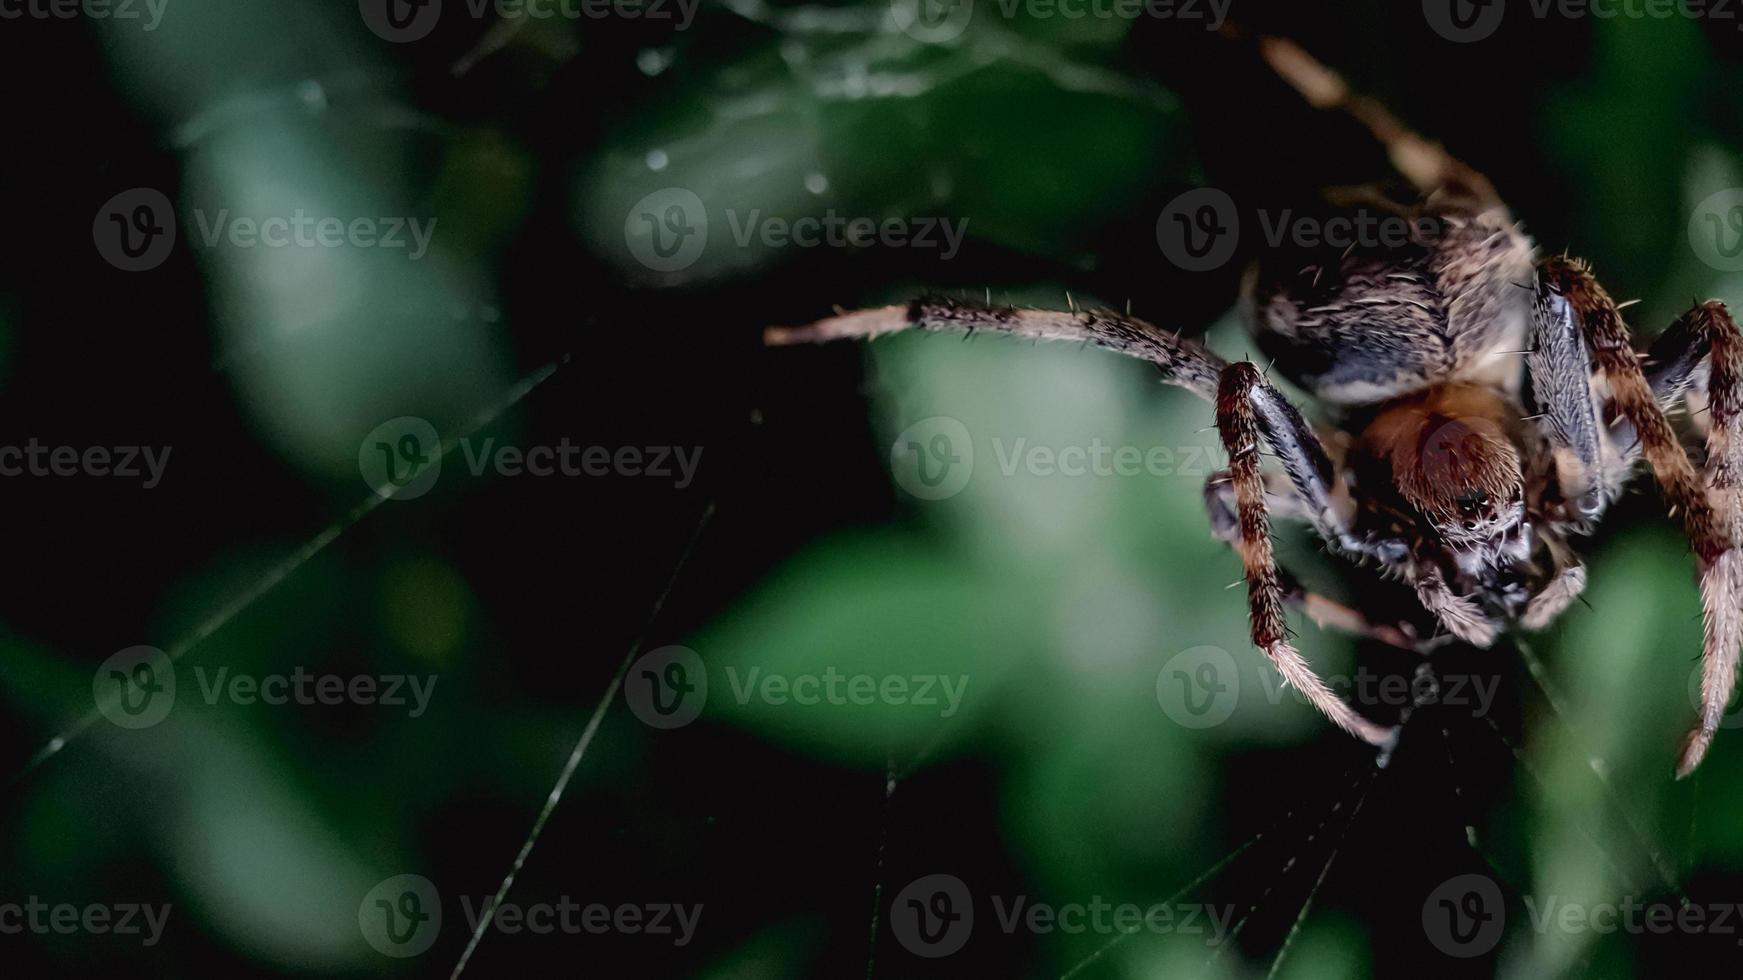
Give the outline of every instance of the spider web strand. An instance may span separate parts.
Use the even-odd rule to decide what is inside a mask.
[[[1198,975],[1205,975],[1219,961],[1226,950],[1233,945],[1241,932],[1257,911],[1267,900],[1300,859],[1300,854],[1291,854],[1270,883],[1250,905],[1198,971]],[[1339,798],[1303,842],[1304,846],[1313,842],[1331,821],[1349,802],[1347,798]],[[1367,780],[1352,811],[1351,823],[1371,790],[1374,780],[1380,770],[1376,768],[1367,772]],[[1342,840],[1342,833],[1347,833],[1349,821],[1331,851],[1334,858]]]
[[[1588,767],[1596,778],[1612,806],[1665,887],[1677,894],[1683,906],[1690,904],[1661,849],[1655,845],[1636,820],[1609,778],[1606,764],[1599,758],[1589,757]],[[1582,736],[1579,730],[1569,719],[1569,713],[1543,662],[1527,643],[1515,643],[1531,676],[1543,694],[1557,722],[1576,738]]]
[[[172,665],[214,635],[351,530],[393,496],[373,492],[278,563],[236,597],[203,619],[194,630],[165,650],[165,655]],[[435,462],[447,457],[454,448],[500,418],[548,380],[570,359],[565,355],[524,377],[495,405],[483,412],[462,434],[441,443],[434,455]],[[76,721],[46,742],[8,783],[15,787],[41,765],[81,737],[125,695],[119,691],[84,712]]]
[[[617,668],[554,783],[529,832],[497,890],[481,914],[458,961],[450,975],[450,980],[460,977],[492,921],[496,909],[501,905],[534,848],[601,725],[623,682],[695,550],[715,512],[715,503],[711,501],[704,509],[695,528],[654,603],[641,633],[632,643]]]
[[[869,980],[874,976],[877,944],[881,921],[881,905],[884,886],[884,871],[889,832],[890,811],[899,776],[896,772],[894,754],[886,754],[886,763],[879,838],[876,854],[873,879],[871,919],[869,931],[865,978]]]
[[[1170,905],[1192,892],[1215,877],[1263,840],[1286,825],[1298,813],[1299,807],[1292,807],[1271,824],[1245,840],[1194,879],[1157,904]],[[1086,958],[1061,975],[1059,980],[1070,980],[1098,961],[1115,947],[1137,932],[1140,927],[1133,927],[1122,932],[1105,943]],[[1354,787],[1356,780],[1350,779],[1345,791]]]
[[[1355,824],[1375,782],[1371,780],[1353,808],[1305,900],[1283,941],[1266,975],[1266,980],[1275,980],[1288,953],[1309,915],[1316,899],[1340,853],[1351,827]]]

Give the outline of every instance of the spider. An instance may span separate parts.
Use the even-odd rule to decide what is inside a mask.
[[[1210,476],[1203,492],[1213,533],[1239,552],[1247,588],[1251,637],[1282,676],[1338,727],[1387,751],[1400,729],[1371,721],[1331,691],[1291,643],[1284,607],[1301,606],[1315,621],[1424,651],[1411,626],[1382,623],[1300,587],[1275,559],[1269,530],[1272,517],[1306,522],[1336,556],[1369,564],[1410,587],[1428,616],[1456,640],[1488,648],[1505,629],[1541,630],[1580,596],[1587,575],[1569,542],[1599,522],[1644,456],[1672,516],[1680,515],[1695,557],[1705,617],[1699,717],[1681,745],[1675,774],[1684,778],[1702,762],[1723,719],[1743,641],[1743,440],[1743,338],[1720,301],[1695,305],[1644,351],[1634,348],[1620,310],[1582,259],[1539,255],[1486,176],[1417,134],[1290,40],[1256,36],[1260,58],[1314,108],[1352,117],[1380,142],[1409,187],[1409,201],[1381,203],[1435,233],[1303,259],[1285,248],[1259,258],[1244,278],[1241,305],[1256,344],[1282,374],[1321,405],[1339,429],[1322,437],[1253,361],[1227,362],[1191,339],[1115,311],[1025,309],[939,298],[838,314],[806,326],[768,328],[766,343],[782,345],[871,337],[906,330],[989,332],[1094,345],[1151,362],[1163,379],[1211,401],[1229,467]],[[1680,442],[1667,413],[1681,406],[1706,437],[1701,474]],[[1262,444],[1281,462],[1281,473],[1260,470]],[[1354,191],[1343,205],[1383,197]]]

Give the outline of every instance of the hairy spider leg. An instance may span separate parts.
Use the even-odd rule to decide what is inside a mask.
[[[1406,624],[1378,623],[1358,610],[1305,587],[1287,567],[1279,565],[1279,576],[1287,603],[1300,610],[1321,629],[1335,629],[1356,636],[1376,640],[1406,651],[1420,652],[1420,645],[1413,630]],[[1204,485],[1204,504],[1214,537],[1237,549],[1240,538],[1236,496],[1231,470],[1224,469],[1211,474]],[[1270,516],[1275,519],[1309,522],[1311,517],[1299,494],[1279,473],[1265,472],[1263,477]]]
[[[1613,411],[1630,425],[1667,502],[1681,517],[1696,558],[1703,603],[1703,675],[1700,719],[1684,740],[1676,771],[1679,778],[1688,776],[1703,759],[1720,724],[1736,678],[1740,648],[1743,644],[1743,558],[1737,551],[1743,537],[1743,441],[1738,438],[1739,417],[1743,415],[1743,340],[1722,302],[1703,303],[1682,318],[1672,332],[1676,336],[1698,335],[1712,362],[1708,390],[1711,406],[1704,481],[1681,445],[1629,339],[1620,311],[1582,260],[1553,257],[1542,264],[1542,279],[1567,299],[1609,387]]]
[[[1318,529],[1334,543],[1348,537],[1353,505],[1348,491],[1319,440],[1298,412],[1249,361],[1230,365],[1195,342],[1184,340],[1142,320],[1110,311],[1087,310],[1071,312],[995,307],[944,299],[921,299],[912,303],[839,314],[806,327],[771,327],[765,334],[766,343],[781,345],[873,337],[909,329],[933,331],[984,331],[1037,339],[1090,343],[1154,363],[1167,383],[1183,387],[1214,402],[1236,494],[1240,550],[1247,579],[1251,636],[1282,676],[1335,724],[1369,743],[1384,747],[1393,744],[1397,730],[1369,721],[1338,697],[1317,675],[1289,640],[1284,612],[1284,587],[1272,553],[1258,450],[1261,437],[1277,454]]]

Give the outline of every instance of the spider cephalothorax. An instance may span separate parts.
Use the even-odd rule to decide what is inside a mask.
[[[1317,107],[1353,115],[1382,142],[1418,197],[1408,205],[1357,195],[1408,215],[1417,235],[1386,247],[1270,255],[1246,278],[1244,306],[1258,343],[1280,372],[1319,402],[1341,431],[1324,441],[1254,363],[1227,363],[1200,345],[1126,314],[1005,308],[939,299],[837,315],[809,326],[769,330],[771,344],[864,338],[907,329],[984,331],[1091,343],[1152,362],[1167,380],[1212,401],[1230,467],[1208,479],[1204,495],[1214,533],[1239,550],[1248,586],[1252,638],[1288,681],[1339,726],[1377,745],[1389,745],[1396,731],[1368,719],[1332,693],[1290,643],[1283,607],[1293,601],[1318,620],[1402,646],[1417,645],[1411,625],[1380,622],[1302,589],[1275,562],[1269,530],[1272,516],[1308,522],[1336,555],[1373,564],[1411,587],[1426,612],[1453,637],[1487,647],[1505,627],[1543,628],[1579,596],[1586,574],[1568,541],[1599,521],[1643,456],[1694,545],[1706,622],[1701,712],[1677,763],[1679,776],[1699,765],[1723,719],[1743,639],[1743,438],[1743,339],[1721,302],[1694,307],[1643,353],[1633,348],[1618,308],[1581,260],[1539,256],[1485,177],[1417,136],[1288,41],[1260,40],[1266,62]],[[1685,401],[1706,401],[1704,473],[1699,473],[1669,423],[1667,410]],[[1262,444],[1282,462],[1281,475],[1260,471]]]

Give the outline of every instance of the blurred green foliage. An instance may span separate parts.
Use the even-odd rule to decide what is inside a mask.
[[[598,145],[552,160],[490,124],[427,115],[344,7],[177,0],[175,30],[103,33],[117,85],[184,159],[180,207],[267,213],[432,214],[442,222],[436,255],[414,266],[359,249],[285,255],[196,250],[224,368],[252,432],[300,479],[354,497],[357,436],[390,415],[419,414],[449,432],[494,403],[513,381],[514,349],[500,321],[501,282],[540,181],[562,181],[575,246],[638,287],[706,290],[782,270],[775,251],[717,248],[680,274],[650,273],[624,249],[623,216],[644,194],[669,185],[764,215],[964,215],[974,244],[1077,269],[1155,188],[1204,176],[1181,100],[1123,62],[1124,23],[978,19],[958,42],[928,46],[886,27],[883,3],[773,9],[751,2],[707,7],[702,24],[760,25],[742,43],[675,42],[646,52],[662,97],[622,113]],[[988,340],[896,337],[866,350],[877,444],[934,415],[962,420],[984,454],[966,491],[941,502],[904,501],[895,520],[831,532],[797,551],[685,640],[711,667],[709,722],[831,766],[876,772],[976,758],[1000,774],[1001,840],[1036,893],[1148,903],[1190,881],[1229,849],[1230,771],[1324,735],[1324,721],[1293,698],[1244,697],[1227,725],[1195,731],[1170,722],[1156,703],[1157,669],[1176,652],[1203,645],[1229,650],[1246,679],[1270,676],[1246,638],[1238,562],[1206,533],[1198,494],[1206,471],[1112,479],[1001,475],[990,444],[1168,446],[1180,460],[1220,461],[1206,408],[1135,362]],[[197,662],[268,673],[326,650],[349,671],[439,672],[442,693],[424,719],[390,716],[348,726],[217,703],[139,733],[101,728],[31,778],[9,861],[15,877],[98,894],[114,868],[144,862],[165,870],[166,893],[213,941],[266,970],[367,974],[385,966],[355,930],[356,896],[387,875],[430,864],[419,837],[456,796],[514,800],[508,834],[527,824],[598,692],[569,690],[528,706],[500,674],[492,598],[418,526],[393,525],[370,552],[320,555],[205,644]],[[1701,640],[1685,546],[1669,521],[1644,519],[1593,544],[1588,600],[1534,642],[1566,716],[1531,717],[1499,840],[1519,887],[1576,901],[1612,900],[1652,867],[1611,868],[1593,855],[1650,840],[1672,868],[1743,869],[1743,743],[1723,735],[1692,793],[1667,781],[1672,748],[1691,716],[1688,681]],[[1740,179],[1734,132],[1712,123],[1700,94],[1737,82],[1690,22],[1597,22],[1591,68],[1532,107],[1571,222],[1558,230],[1643,295],[1634,322],[1654,330],[1700,293],[1743,302],[1743,277],[1715,274],[1685,244],[1693,204]],[[849,673],[967,677],[961,712],[738,703],[716,668],[792,675],[825,666]],[[6,636],[0,693],[37,731],[52,732],[89,705],[89,664],[39,642]],[[168,588],[155,634],[183,637],[300,543],[292,534],[235,550]],[[1283,976],[1366,976],[1375,936],[1342,910],[1307,918]],[[1517,930],[1502,948],[1503,975],[1629,974],[1628,951]],[[764,923],[709,964],[719,976],[791,973],[826,939],[799,917]],[[658,737],[626,723],[607,727],[576,788],[635,786]],[[1152,937],[1122,945],[1096,967],[1124,977],[1194,975],[1202,944]],[[1102,937],[1050,935],[1034,974],[1054,975],[1094,954]],[[1284,553],[1303,576],[1338,594],[1340,572],[1304,537],[1289,537]],[[1300,646],[1328,674],[1352,668],[1346,639],[1304,628]],[[901,301],[923,283],[864,281],[847,285],[843,305]],[[1065,273],[1007,293],[1011,302],[1062,306]],[[1208,336],[1227,355],[1247,349],[1232,316]],[[490,837],[479,861],[502,865],[516,841]],[[18,324],[0,307],[0,373]],[[586,52],[595,23],[562,26]],[[559,28],[539,24],[516,43],[533,47]],[[1125,296],[1079,294],[1075,302],[1118,306]]]

